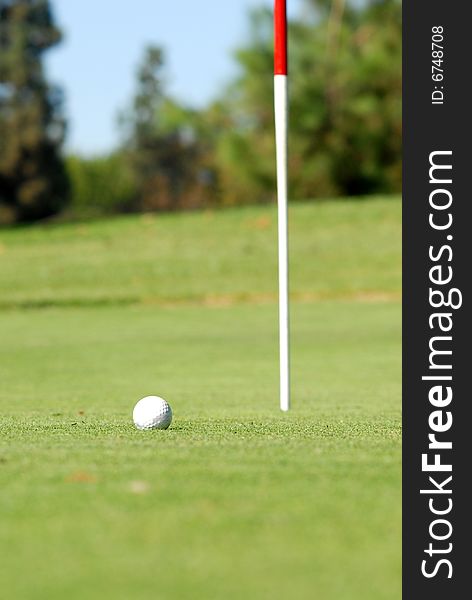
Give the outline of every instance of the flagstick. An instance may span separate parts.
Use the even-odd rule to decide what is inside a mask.
[[[288,190],[287,172],[288,168],[288,90],[287,63],[287,27],[286,0],[275,0],[275,58],[274,81],[275,118],[277,171],[278,221],[279,294],[280,389],[280,409],[287,412],[290,408],[290,367],[289,344],[289,308],[288,285],[288,220],[287,216]]]

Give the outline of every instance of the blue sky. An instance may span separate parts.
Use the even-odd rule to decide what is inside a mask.
[[[65,43],[50,52],[47,63],[49,77],[64,87],[67,95],[67,110],[70,126],[67,149],[84,154],[96,154],[110,150],[118,140],[116,121],[118,111],[126,106],[133,93],[135,71],[145,45],[151,43],[162,45],[166,50],[170,93],[188,104],[200,106],[213,97],[235,72],[234,62],[231,57],[231,51],[242,42],[247,31],[247,13],[250,8],[263,5],[272,6],[271,0],[52,0],[56,18],[65,33]],[[300,8],[302,0],[289,0],[289,11],[295,12]]]

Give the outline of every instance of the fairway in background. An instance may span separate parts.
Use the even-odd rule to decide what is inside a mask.
[[[289,416],[278,413],[276,212],[272,207],[197,214],[131,217],[92,223],[56,225],[0,232],[0,380],[1,573],[0,585],[13,599],[165,599],[318,598],[325,600],[395,600],[400,597],[400,207],[396,198],[372,201],[297,205],[292,208],[293,338],[294,411]],[[172,405],[175,420],[168,432],[137,432],[130,415],[135,401],[151,392],[163,395]]]
[[[188,303],[224,305],[246,302],[277,302],[277,212],[274,206],[196,213],[131,216],[99,221],[0,231],[0,308],[16,308],[54,306],[150,303],[169,305]],[[332,203],[294,204],[290,210],[291,295],[293,300],[311,301],[321,299],[400,299],[401,273],[400,249],[401,231],[401,203],[396,199],[384,199],[337,201]]]

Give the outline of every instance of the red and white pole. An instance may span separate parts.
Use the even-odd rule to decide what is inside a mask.
[[[275,119],[278,209],[278,247],[279,269],[279,332],[280,354],[280,409],[287,412],[290,408],[290,364],[289,341],[289,305],[288,242],[288,114],[287,23],[286,0],[275,0],[274,20],[275,24],[274,96],[275,100]]]

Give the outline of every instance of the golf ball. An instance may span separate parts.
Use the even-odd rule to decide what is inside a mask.
[[[170,426],[172,419],[172,410],[170,406],[163,398],[156,396],[148,396],[138,401],[133,411],[133,420],[136,427],[141,430],[160,429],[166,429]]]

